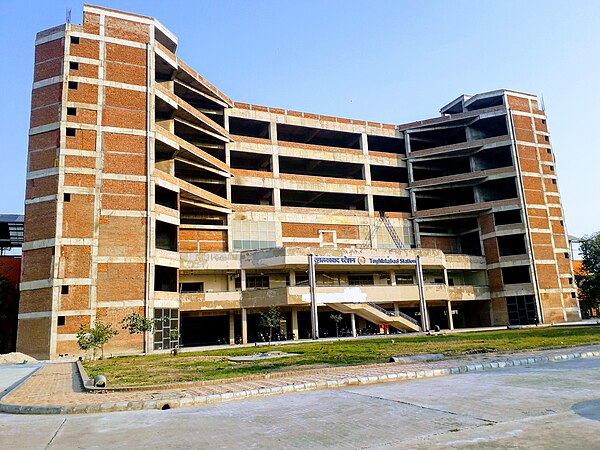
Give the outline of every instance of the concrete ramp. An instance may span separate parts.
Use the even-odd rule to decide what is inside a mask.
[[[401,313],[398,315],[389,312],[375,304],[367,303],[329,303],[328,306],[337,311],[348,314],[353,313],[371,322],[378,324],[388,324],[397,329],[407,332],[417,332],[422,330],[418,322],[408,316]]]

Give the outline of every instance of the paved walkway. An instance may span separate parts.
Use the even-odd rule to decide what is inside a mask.
[[[335,388],[354,385],[440,376],[466,372],[471,372],[568,359],[600,356],[600,344],[565,348],[511,353],[499,353],[465,357],[425,363],[394,363],[327,369],[317,372],[301,372],[251,381],[224,380],[219,384],[201,386],[192,384],[174,389],[93,393],[85,392],[75,363],[58,363],[45,365],[0,400],[0,411],[15,413],[49,414],[93,413],[100,412],[151,409],[166,409],[226,401],[244,398],[328,388]]]

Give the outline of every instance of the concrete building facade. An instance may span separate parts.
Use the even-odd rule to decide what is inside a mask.
[[[308,254],[317,255],[317,298],[322,335],[332,332],[331,314],[343,314],[342,328],[353,334],[384,324],[402,331],[419,331],[421,324],[420,303],[426,301],[429,325],[443,328],[571,321],[580,317],[546,115],[535,96],[506,89],[458,98],[441,109],[441,117],[400,125],[353,120],[234,102],[176,56],[177,38],[155,19],[86,4],[83,25],[66,24],[37,34],[28,160],[18,350],[44,358],[78,354],[75,335],[80,325],[100,320],[115,324],[132,311],[157,320],[153,337],[121,333],[110,342],[106,351],[119,354],[181,346],[260,340],[259,313],[276,304],[283,313],[281,333],[297,340],[310,334],[310,297],[307,276]],[[422,280],[416,268],[417,255],[422,263]]]

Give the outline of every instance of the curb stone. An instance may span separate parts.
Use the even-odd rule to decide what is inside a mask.
[[[171,409],[184,407],[218,403],[240,399],[314,390],[328,388],[338,388],[346,386],[381,383],[408,379],[427,378],[470,372],[497,369],[525,365],[531,365],[583,358],[600,357],[600,351],[588,351],[584,352],[570,353],[558,355],[508,359],[480,364],[458,365],[440,369],[412,371],[403,371],[394,373],[371,376],[352,377],[335,380],[290,384],[281,386],[253,389],[191,397],[175,397],[161,400],[108,402],[98,404],[59,406],[28,406],[0,403],[0,412],[16,414],[86,414],[122,411],[151,410]]]

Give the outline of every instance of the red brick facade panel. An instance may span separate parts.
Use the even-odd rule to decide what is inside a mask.
[[[84,13],[83,24],[84,32],[86,33],[98,35],[100,30],[100,15],[94,13],[86,12]]]
[[[521,159],[520,162],[521,171],[526,172],[538,173],[540,172],[538,160],[526,159]]]
[[[90,278],[91,260],[91,250],[90,246],[85,246],[63,245],[61,248],[61,253],[59,263],[59,269],[58,278]]]
[[[58,175],[53,175],[51,176],[31,179],[26,182],[26,199],[33,199],[57,194],[58,188]],[[35,161],[36,157],[34,157],[38,152],[34,153],[31,158]],[[52,167],[54,164],[54,159],[52,159]],[[53,151],[49,151],[51,157]],[[48,161],[51,158],[47,157]]]
[[[62,55],[59,59],[54,59],[47,61],[41,62],[35,65],[34,72],[34,82],[62,75],[63,62]]]
[[[525,199],[527,204],[532,205],[544,205],[546,204],[545,197],[543,193],[543,192],[535,190],[526,190],[525,193]]]
[[[487,264],[493,264],[499,262],[499,252],[497,240],[496,238],[491,238],[485,239],[483,241],[484,248],[484,252],[486,259]]]
[[[75,136],[66,136],[66,148],[80,150],[96,151],[96,130],[76,129],[75,132]]]
[[[522,181],[524,189],[529,190],[536,190],[541,191],[542,189],[542,182],[540,177],[524,176],[523,175],[522,180]]]
[[[52,274],[53,254],[54,248],[40,248],[42,249],[28,250],[23,251],[23,265],[21,282],[26,282],[40,280],[46,280],[51,278]]]
[[[548,229],[549,227],[549,222],[546,218],[538,217],[529,217],[529,220],[530,228],[535,229]]]
[[[96,164],[96,159],[97,158],[93,157],[66,155],[65,158],[65,164],[64,162],[65,167],[76,168],[95,168]]]
[[[60,301],[59,310],[63,311],[87,309],[90,307],[90,301],[89,297],[90,293],[90,286],[84,285],[71,285],[68,289],[68,294],[60,294]]]
[[[80,77],[98,79],[98,66],[93,64],[88,64],[79,62],[77,69],[69,68],[69,75],[72,77]]]
[[[114,62],[107,62],[106,71],[106,79],[110,81],[145,86],[147,83],[146,67]]]
[[[69,173],[64,174],[64,186],[83,187],[95,187],[96,179],[95,175],[87,174]]]
[[[124,308],[111,308],[97,308],[97,320],[101,320],[103,323],[112,324],[114,329],[118,330],[119,334],[111,339],[105,346],[104,350],[106,354],[121,352],[133,352],[138,353],[142,351],[144,341],[143,335],[139,334],[132,335],[126,331],[121,329],[120,323],[123,318],[132,313],[144,314],[143,308],[130,307]]]
[[[434,249],[438,249],[443,251],[447,253],[455,253],[459,252],[460,246],[460,239],[453,237],[439,237],[423,236],[421,239],[421,246],[424,248]]]
[[[60,132],[57,130],[47,132],[34,135],[29,137],[29,151],[46,149],[51,148],[56,149],[60,144]]]
[[[515,128],[518,129],[529,130],[533,130],[533,124],[530,116],[513,115],[513,123]]]
[[[78,44],[71,43],[70,48],[70,55],[75,56],[91,59],[99,59],[99,41],[85,38],[80,38]]]
[[[38,127],[40,126],[58,122],[60,115],[60,104],[55,104],[46,107],[42,107],[31,111],[30,126],[32,128]]]
[[[552,246],[552,238],[550,234],[548,233],[542,233],[532,232],[531,234],[531,238],[534,246],[541,245],[547,245]]]
[[[503,290],[504,286],[502,277],[502,273],[500,268],[493,269],[487,270],[488,274],[488,278],[491,291],[499,291]]]
[[[536,118],[534,118],[535,126],[536,131],[548,132],[548,130],[547,123],[544,123],[541,121],[546,119]]]
[[[359,227],[355,225],[316,224],[310,223],[298,223],[284,222],[281,224],[282,228],[282,237],[299,238],[319,238],[319,231],[335,231],[338,239],[359,239]]]
[[[59,103],[62,98],[62,83],[56,83],[38,88],[32,90],[32,110],[36,109],[41,107]]]
[[[104,168],[105,173],[119,174],[142,175],[146,175],[146,159],[145,155],[135,155],[107,152],[105,153]]]
[[[179,229],[179,251],[184,252],[190,252],[227,251],[227,230],[207,230]]]
[[[143,300],[145,293],[145,264],[101,264],[99,268],[97,280],[97,301],[114,301]],[[103,266],[101,271],[100,269],[101,265]]]
[[[78,82],[77,85],[77,89],[73,88],[68,88],[68,101],[73,102],[83,103],[90,104],[97,104],[98,100],[98,86],[93,84]]]
[[[144,130],[146,129],[146,116],[145,112],[128,110],[125,109],[105,107],[103,112],[102,123],[104,126],[108,126]]]
[[[79,315],[73,316],[69,315],[65,317],[65,321],[64,325],[58,326],[57,329],[57,334],[76,334],[82,324],[86,326],[89,326],[91,322],[91,317],[88,315]]]
[[[137,22],[107,16],[105,20],[105,32],[107,36],[126,40],[144,43],[149,42],[150,34],[149,25],[144,24]]]
[[[97,125],[97,112],[91,109],[87,109],[79,107],[75,109],[75,115],[71,116],[67,116],[67,120],[70,122],[76,122],[86,124]]]
[[[21,291],[19,303],[19,313],[23,314],[28,313],[50,311],[52,307],[52,288],[46,288],[42,289],[30,290]]]
[[[39,359],[49,359],[49,353],[51,320],[48,316],[43,318],[19,320],[17,342],[17,350]]]
[[[63,228],[62,232],[64,238],[92,238],[94,230],[94,195],[75,194],[71,193],[69,202],[63,202]]]
[[[107,87],[105,90],[105,106],[126,109],[141,111],[145,111],[147,104],[147,97],[145,92],[143,92],[127,89],[123,89],[112,87]]]
[[[28,170],[31,171],[36,170],[49,169],[56,166],[58,161],[57,159],[57,151],[54,147],[49,149],[36,151],[29,154],[29,163]]]
[[[552,246],[547,246],[538,245],[534,246],[534,256],[536,260],[554,260],[555,256],[554,255],[554,250]]]
[[[36,44],[35,51],[35,63],[36,65],[42,62],[57,58],[62,58],[64,54],[64,38],[59,39],[37,45]]]
[[[125,210],[146,211],[146,196],[124,195],[117,195],[103,194],[101,204],[102,209],[117,210]]]
[[[478,217],[480,231],[481,229],[481,234],[486,234],[491,233],[495,231],[495,227],[494,218],[493,214],[484,214]]]
[[[112,43],[106,43],[106,60],[132,64],[140,66],[146,66],[147,60],[146,50]]]
[[[515,131],[516,139],[519,141],[532,142],[536,142],[535,137],[533,131],[526,130],[517,128]]]
[[[558,275],[555,264],[536,264],[536,270],[538,278],[539,287],[542,289],[554,289],[560,287],[558,279]]]
[[[517,111],[530,112],[530,110],[529,99],[518,97],[508,95],[508,104],[509,108],[510,108]]]
[[[527,145],[518,145],[518,149],[519,157],[521,160],[526,159],[536,160],[538,159],[538,155],[536,147],[531,146]]]
[[[105,151],[115,152],[138,153],[145,155],[146,153],[146,138],[142,136],[104,132],[103,135],[103,145]]]
[[[102,192],[105,193],[119,194],[138,195],[146,195],[146,183],[130,181],[120,180],[103,179],[102,184]]]
[[[100,220],[98,251],[99,256],[137,256],[141,257],[145,256],[146,246],[146,222],[145,218],[126,217],[113,217],[103,216]]]
[[[55,237],[56,217],[56,202],[50,201],[47,202],[43,202],[25,205],[24,241],[27,242],[44,239],[50,239]]]

